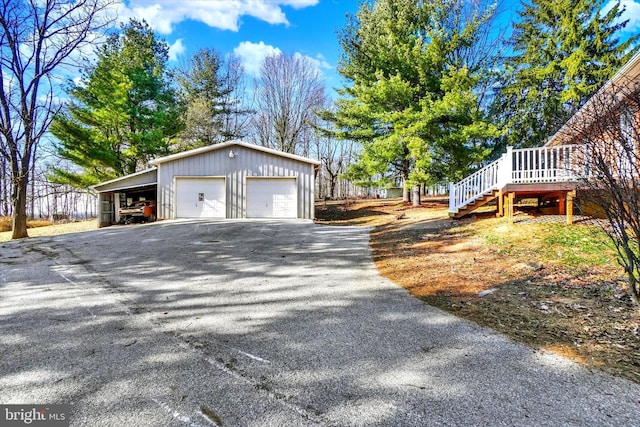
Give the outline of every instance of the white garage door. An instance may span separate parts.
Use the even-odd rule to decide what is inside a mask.
[[[176,218],[222,218],[226,217],[225,199],[225,178],[176,178]]]
[[[297,184],[295,178],[247,178],[247,218],[297,218]]]

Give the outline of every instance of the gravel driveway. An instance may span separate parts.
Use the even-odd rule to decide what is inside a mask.
[[[368,245],[369,229],[320,226],[301,221],[168,221],[151,224],[109,228],[78,234],[0,244],[0,403],[71,403],[71,425],[156,426],[174,425],[275,426],[332,425],[338,426],[521,425],[640,425],[640,385],[586,369],[554,355],[534,351],[492,331],[429,307],[377,274]]]

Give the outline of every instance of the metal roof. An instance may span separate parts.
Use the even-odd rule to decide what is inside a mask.
[[[90,187],[93,190],[99,192],[120,190],[153,185],[157,184],[157,167],[152,167],[141,171],[120,177],[94,185]],[[145,181],[145,175],[149,175]],[[134,179],[138,177],[138,181]]]
[[[225,142],[174,154],[152,160],[149,164],[157,165],[188,157],[194,156],[212,151],[220,150],[235,146],[239,146],[267,153],[274,155],[291,159],[315,165],[320,165],[319,161],[305,157],[292,154],[253,144],[238,140],[233,140]]]

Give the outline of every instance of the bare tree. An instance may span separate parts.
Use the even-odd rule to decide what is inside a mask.
[[[318,195],[322,198],[329,198],[334,199],[339,197],[339,183],[348,166],[355,161],[354,142],[349,140],[339,139],[336,135],[333,122],[317,116],[311,122],[314,128],[314,151],[317,159],[321,164],[316,180],[318,184]],[[328,103],[324,106],[325,111],[331,111],[332,107]]]
[[[255,93],[256,98],[255,107],[256,111],[252,120],[252,126],[254,133],[254,138],[262,145],[290,153],[300,153],[304,151],[305,137],[311,129],[310,123],[316,111],[323,107],[325,100],[325,87],[319,71],[309,58],[299,55],[280,54],[265,58],[261,68],[260,75],[254,82],[256,88]]]
[[[11,182],[11,204],[13,208],[12,239],[28,237],[26,225],[26,211],[29,176],[37,147],[59,108],[55,95],[56,70],[60,69],[71,55],[93,41],[94,32],[106,27],[110,22],[105,12],[115,0],[78,0],[73,2],[65,0],[0,0],[0,74],[2,81],[0,88],[0,157],[8,165]]]
[[[243,67],[239,58],[235,57],[228,57],[221,68],[221,79],[223,86],[232,89],[223,94],[221,98],[222,104],[226,106],[226,110],[222,117],[222,133],[228,138],[243,138],[247,131],[251,110],[245,105],[246,83],[245,72]]]
[[[579,198],[582,210],[604,217],[609,221],[602,227],[617,249],[619,262],[626,272],[631,298],[640,308],[640,90],[639,81],[623,79],[617,83],[607,85],[594,96],[589,101],[559,132],[560,141],[564,143],[581,143],[582,149],[566,162],[572,165],[572,173],[581,177]]]

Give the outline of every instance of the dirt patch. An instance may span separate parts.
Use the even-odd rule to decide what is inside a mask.
[[[487,214],[461,220],[448,219],[446,200],[429,200],[416,209],[398,200],[368,200],[346,202],[320,203],[315,209],[320,223],[376,226],[371,235],[371,245],[375,262],[381,274],[430,304],[499,331],[518,341],[568,357],[584,365],[598,368],[640,383],[640,310],[633,305],[626,291],[623,272],[615,260],[615,253],[599,228],[588,221],[572,226],[562,225],[562,218],[522,216],[515,225],[508,225],[504,219]]]

